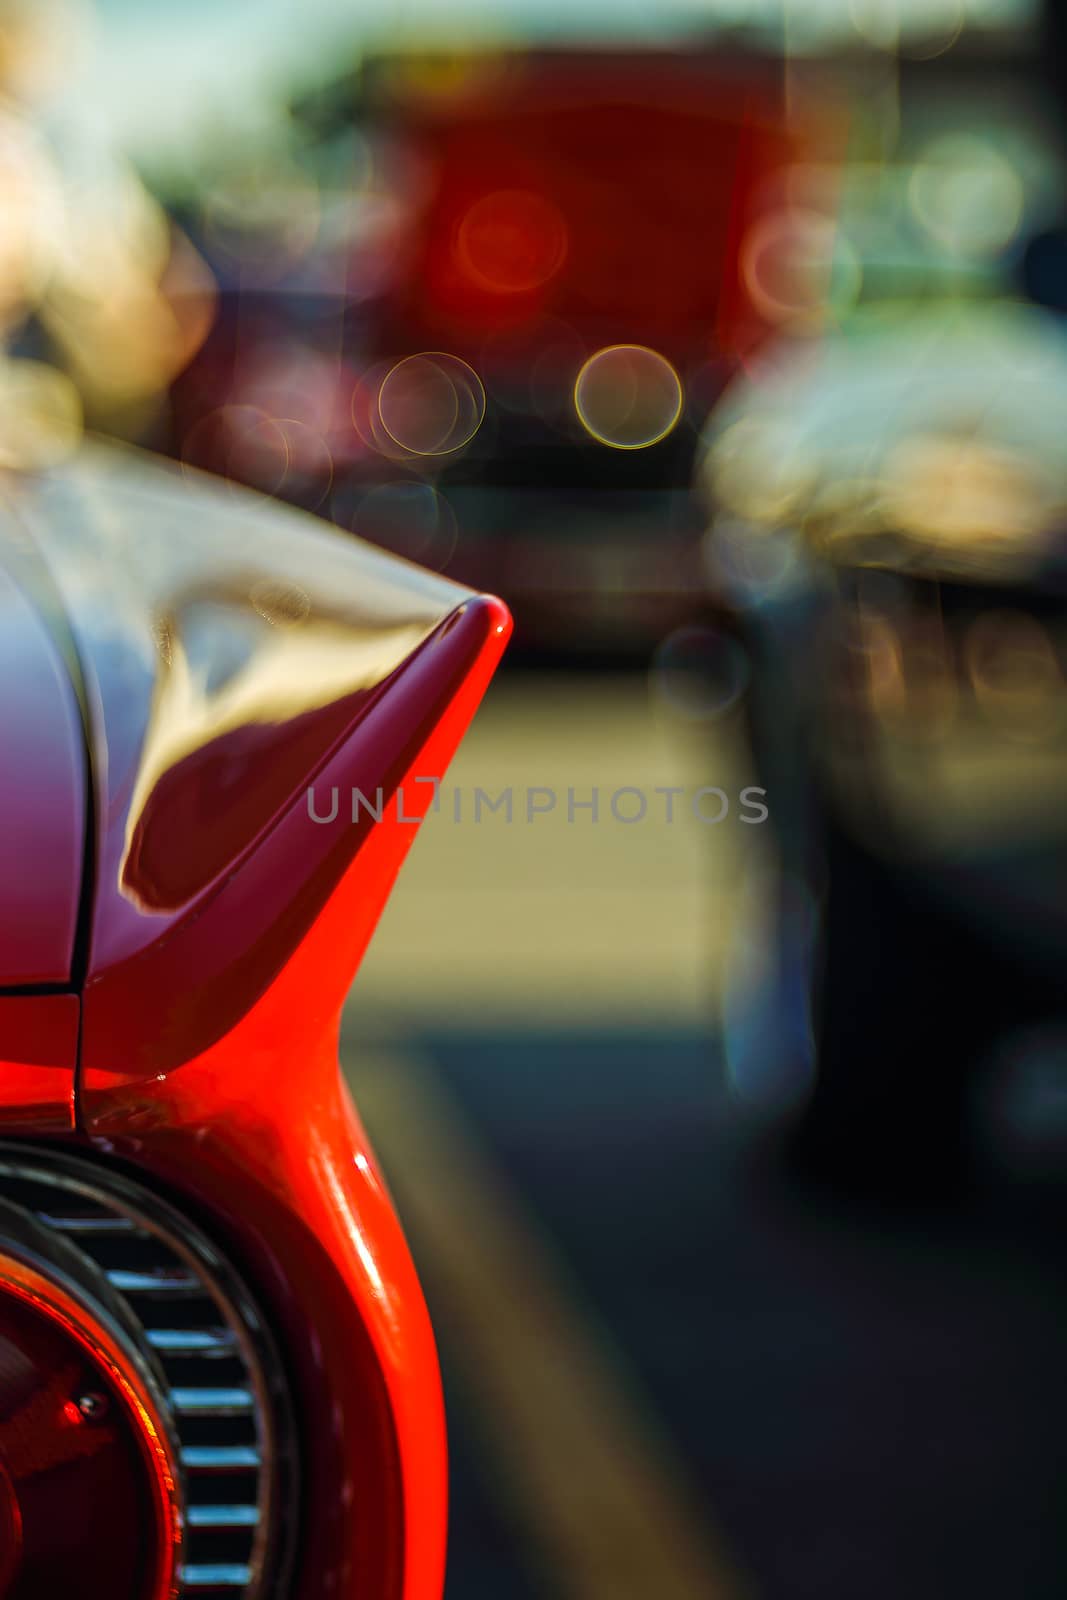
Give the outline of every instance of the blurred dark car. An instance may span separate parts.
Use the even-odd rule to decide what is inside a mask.
[[[704,473],[715,515],[708,546],[716,587],[738,615],[754,661],[750,727],[781,855],[777,950],[735,1029],[736,1071],[770,1096],[804,1106],[796,1148],[823,1172],[897,1188],[956,1183],[973,1155],[969,1110],[984,1072],[1043,1037],[1062,1059],[1067,908],[1067,493],[1062,446],[1067,424],[1067,334],[1055,318],[1019,305],[875,311],[815,347],[803,342],[725,398],[709,438]]]

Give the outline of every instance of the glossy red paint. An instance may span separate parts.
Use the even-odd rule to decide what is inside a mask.
[[[497,602],[482,602],[453,626],[478,630],[434,698],[436,727],[407,720],[409,738],[402,813],[395,795],[381,821],[369,830],[339,827],[351,859],[304,937],[257,1001],[223,1036],[173,1070],[145,1039],[136,1071],[127,1071],[109,1038],[118,998],[99,1009],[87,995],[82,1107],[88,1132],[99,1146],[126,1157],[210,1211],[271,1301],[298,1372],[300,1408],[311,1449],[304,1465],[308,1480],[299,1595],[309,1600],[326,1592],[385,1600],[436,1600],[442,1586],[446,1514],[446,1463],[442,1406],[433,1337],[406,1244],[363,1132],[340,1079],[336,1058],[340,1006],[416,828],[400,817],[426,813],[433,791],[410,780],[443,771],[490,678],[508,635],[507,613]],[[400,674],[389,693],[411,688]]]
[[[164,940],[203,907],[273,828],[286,805],[344,741],[356,718],[380,696],[384,684],[450,616],[475,597],[468,591],[269,500],[122,450],[98,448],[47,477],[20,485],[17,509],[53,572],[78,654],[87,705],[95,799],[95,878],[87,972],[90,981]]]
[[[5,1593],[13,1577],[21,1558],[22,1544],[22,1520],[13,1482],[2,1461],[0,1461],[0,1594]]]
[[[78,1593],[93,1597],[138,1595],[143,1600],[176,1600],[182,1535],[176,1455],[165,1423],[121,1341],[60,1282],[25,1261],[0,1252],[0,1345],[5,1355],[0,1377],[0,1495],[7,1498],[7,1514],[0,1503],[0,1532],[5,1520],[19,1534],[11,1574],[24,1600],[50,1600],[58,1593]],[[106,1411],[97,1424],[88,1422],[74,1399],[85,1381],[103,1398]],[[137,1538],[115,1538],[122,1527],[138,1529]],[[0,1546],[0,1580],[6,1559]]]
[[[74,994],[0,996],[0,1127],[5,1135],[16,1134],[59,1135],[72,1133],[75,1123],[75,1073],[77,1058],[81,1000]]]
[[[337,1065],[340,1006],[434,788],[416,779],[440,778],[486,687],[511,630],[507,609],[267,502],[147,465],[135,454],[99,451],[19,488],[17,508],[51,571],[77,654],[70,659],[87,712],[94,791],[91,932],[78,993],[0,998],[0,1128],[85,1138],[106,1158],[122,1158],[199,1216],[254,1284],[288,1360],[300,1417],[302,1487],[296,1600],[439,1600],[443,1581],[448,1481],[443,1409],[432,1330],[403,1234]],[[312,783],[322,804],[336,785],[340,802],[332,822],[313,821],[306,794]],[[351,816],[349,792],[357,788],[379,809],[379,820]]]
[[[433,788],[413,780],[432,775],[410,768],[435,721],[447,713],[454,694],[485,650],[498,645],[506,614],[496,602],[471,599],[455,610],[389,678],[348,710],[343,741],[319,768],[305,768],[276,818],[251,855],[244,852],[185,916],[166,917],[167,934],[127,958],[102,967],[93,962],[85,991],[86,1029],[82,1063],[88,1089],[113,1080],[151,1076],[184,1063],[229,1031],[272,980],[315,919],[366,836],[380,825],[364,807],[353,824],[351,794],[356,788],[376,808],[379,787],[384,801],[410,772],[403,813],[412,819]],[[173,841],[168,806],[181,811],[181,785],[201,786],[207,760],[192,759],[188,776],[177,770],[167,791],[141,813],[145,838],[156,829]],[[322,801],[336,789],[339,813],[334,823],[317,824],[310,818],[308,790],[312,787]],[[336,743],[336,706],[327,706],[329,730],[322,743]],[[229,802],[239,817],[246,800],[240,788]],[[252,789],[249,808],[258,809],[262,799]],[[412,824],[396,823],[397,828],[410,836]],[[226,760],[225,752],[212,752],[217,764]],[[256,835],[250,827],[239,842]]]

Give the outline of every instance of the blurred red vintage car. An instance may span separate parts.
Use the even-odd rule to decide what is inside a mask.
[[[0,1588],[4,1600],[169,1600],[180,1595],[433,1600],[442,1590],[446,1515],[446,1446],[434,1339],[404,1238],[338,1069],[339,1009],[418,821],[503,649],[510,626],[506,609],[273,503],[125,450],[95,447],[50,472],[8,483],[0,529],[0,709],[6,757],[0,804]]]
[[[786,123],[780,61],[736,52],[593,49],[373,55],[351,74],[294,105],[306,158],[287,176],[229,176],[178,215],[220,283],[217,320],[202,349],[174,384],[170,451],[197,465],[251,482],[332,517],[342,527],[474,585],[507,593],[517,616],[517,645],[561,656],[645,655],[663,634],[700,611],[702,511],[691,492],[697,435],[725,382],[775,323],[758,276],[780,274],[785,241],[769,234],[788,162],[827,143],[829,124]]]

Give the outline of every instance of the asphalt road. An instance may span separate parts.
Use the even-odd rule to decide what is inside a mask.
[[[1067,1587],[1067,1391],[1061,1378],[1064,1302],[1057,1189],[1031,1191],[998,1177],[953,1211],[877,1215],[802,1195],[784,1177],[769,1136],[738,1108],[723,1065],[718,1029],[727,951],[766,869],[769,833],[660,812],[637,825],[566,810],[565,791],[721,787],[733,796],[748,777],[736,727],[692,725],[670,713],[642,679],[503,681],[484,708],[448,779],[455,790],[550,789],[565,796],[552,812],[456,822],[444,802],[418,839],[348,1005],[342,1045],[346,1070],[408,1227],[439,1334],[451,1417],[454,1506],[447,1600],[755,1600],[1059,1600]]]

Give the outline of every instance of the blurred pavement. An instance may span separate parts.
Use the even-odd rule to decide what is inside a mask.
[[[639,674],[600,678],[551,675],[504,677],[492,688],[442,785],[440,810],[421,829],[358,979],[354,1000],[366,1021],[472,1024],[490,1017],[513,1024],[531,1020],[582,1025],[662,1022],[699,1029],[713,1017],[732,899],[739,891],[742,862],[759,848],[759,830],[729,816],[718,826],[693,819],[691,792],[704,785],[721,787],[733,798],[747,780],[738,729],[727,722],[713,747],[701,726],[688,723]],[[645,821],[622,823],[611,814],[610,797],[623,787],[640,789],[649,801]],[[514,821],[484,807],[475,821],[474,790],[479,786],[492,798],[514,787]],[[559,796],[553,811],[526,820],[525,801],[535,787]],[[673,786],[686,789],[667,822],[667,799],[653,790]],[[584,805],[599,790],[598,820]],[[639,806],[634,797],[617,803],[621,813]],[[574,790],[574,820],[568,818],[567,789]],[[462,821],[454,821],[456,792],[461,795]]]
[[[1060,1372],[1065,1306],[1057,1219],[992,1188],[959,1214],[854,1216],[796,1193],[730,1096],[715,1029],[724,956],[746,864],[759,865],[760,828],[567,822],[565,815],[459,824],[438,814],[420,834],[350,1000],[341,1043],[345,1069],[407,1225],[441,1344],[451,1422],[453,1511],[447,1600],[960,1600],[1060,1600],[1067,1563],[1067,1396]],[[728,725],[714,739],[666,715],[642,678],[568,679],[501,680],[449,772],[449,787],[589,786],[718,784],[732,794],[745,780],[740,742]]]

